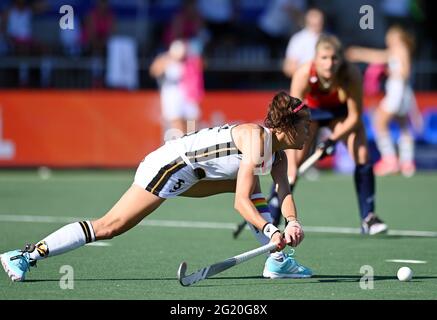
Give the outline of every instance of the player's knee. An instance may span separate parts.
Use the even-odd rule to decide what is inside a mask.
[[[120,235],[122,232],[121,223],[118,221],[109,221],[102,219],[100,219],[93,222],[93,226],[95,234],[97,240],[104,240],[111,239],[116,236]]]

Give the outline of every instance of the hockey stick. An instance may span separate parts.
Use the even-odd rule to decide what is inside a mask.
[[[275,249],[276,245],[273,243],[268,243],[268,244],[252,250],[243,253],[203,268],[191,274],[186,275],[187,267],[187,262],[182,262],[179,267],[177,274],[179,282],[183,286],[189,286],[195,283],[204,279],[209,278],[234,266],[241,263],[260,255],[271,251]]]
[[[319,160],[322,156],[324,152],[322,149],[317,149],[311,156],[306,159],[298,169],[298,176],[300,176],[303,174]],[[236,229],[233,232],[233,237],[235,240],[246,226],[248,221],[244,220],[242,222],[238,224]]]
[[[246,226],[248,221],[244,220],[238,224],[236,229],[234,230],[232,234],[233,234],[233,237],[235,240]]]
[[[319,160],[322,156],[324,152],[325,151],[321,149],[317,149],[313,154],[304,161],[298,169],[298,176],[302,175],[303,174]]]

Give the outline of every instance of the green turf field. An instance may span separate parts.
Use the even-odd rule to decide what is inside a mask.
[[[12,283],[0,268],[0,299],[196,299],[291,299],[437,299],[437,211],[436,207],[437,185],[437,173],[419,173],[415,178],[390,177],[377,179],[377,212],[389,225],[392,233],[382,236],[372,237],[355,234],[359,222],[352,177],[323,173],[318,181],[302,180],[295,193],[300,219],[306,231],[306,238],[296,251],[298,261],[312,268],[315,275],[310,279],[267,280],[261,277],[264,258],[258,257],[236,266],[216,276],[189,287],[182,287],[176,279],[176,272],[181,261],[187,261],[189,272],[259,246],[246,229],[236,241],[232,237],[232,227],[242,220],[233,208],[233,195],[229,194],[202,199],[182,198],[168,201],[141,224],[122,236],[103,242],[105,246],[87,246],[70,253],[39,262],[37,268],[32,268],[25,283]],[[98,217],[111,207],[132,181],[134,171],[54,171],[49,179],[41,179],[36,170],[1,170],[0,178],[0,252],[22,247],[27,242],[35,242],[65,224],[78,219]],[[361,266],[372,266],[374,273],[373,290],[360,288]],[[74,273],[74,289],[61,289],[60,282],[65,274],[59,272],[64,265],[70,265]],[[415,278],[410,282],[399,282],[396,277],[397,268],[405,265],[413,269]],[[393,259],[419,260],[427,263],[388,262]],[[262,178],[263,190],[269,190],[269,179]],[[412,231],[406,234],[400,231]]]

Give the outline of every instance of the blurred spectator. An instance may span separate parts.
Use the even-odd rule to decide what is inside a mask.
[[[203,65],[201,57],[191,47],[189,42],[181,40],[175,40],[171,45],[168,51],[155,58],[150,67],[150,75],[157,79],[160,87],[162,116],[170,130],[170,135],[166,135],[165,139],[179,137],[187,132],[187,128],[191,131],[195,129],[193,122],[198,120],[200,114],[199,105],[204,93],[203,72]]]
[[[290,36],[302,26],[303,14],[306,8],[306,0],[272,0],[261,15],[258,21],[258,26],[264,38],[264,42],[268,45],[271,50],[271,56],[277,58],[283,55],[283,51]]]
[[[414,38],[400,26],[393,26],[386,32],[386,49],[381,50],[358,47],[352,47],[348,49],[346,53],[349,60],[358,62],[375,63],[385,63],[388,67],[388,78],[386,82],[386,89],[385,96],[380,103],[375,113],[376,142],[382,158],[376,163],[374,168],[375,174],[380,176],[398,173],[399,170],[404,176],[409,177],[415,173],[414,152],[414,138],[410,132],[408,119],[409,115],[413,115],[412,119],[417,126],[421,128],[421,118],[416,103],[413,91],[410,84],[412,54],[414,46]],[[400,124],[401,131],[398,143],[399,151],[398,149],[399,157],[396,153],[389,126],[392,120],[396,120]]]
[[[237,41],[236,18],[236,14],[237,10],[235,1],[229,0],[197,0],[197,6],[200,14],[205,22],[207,31],[210,33],[210,41],[207,48],[208,52],[214,51],[216,47],[225,46],[235,46]]]
[[[169,47],[172,42],[177,39],[187,39],[196,38],[203,43],[205,40],[205,25],[204,21],[197,8],[197,4],[196,0],[185,0],[181,9],[172,19],[171,22],[164,31],[164,43],[166,48]]]
[[[35,40],[32,34],[32,22],[34,14],[38,14],[45,10],[46,1],[38,0],[31,1],[21,0],[13,0],[10,6],[4,12],[2,20],[6,37],[6,47],[2,47],[8,50],[8,54],[19,56],[27,56],[38,55],[46,53],[47,49]],[[19,86],[26,86],[29,84],[30,72],[28,62],[24,59],[19,62],[18,71]],[[40,70],[41,83],[46,84],[51,69],[50,62],[44,58],[41,63]]]
[[[103,56],[105,55],[107,42],[109,38],[113,33],[115,27],[114,19],[115,21],[114,15],[108,3],[108,0],[98,0],[96,7],[91,10],[88,14],[86,18],[84,31],[83,38],[85,45],[89,48],[91,55]]]
[[[4,21],[6,34],[8,42],[13,54],[24,55],[31,55],[39,52],[39,47],[32,38],[32,20],[34,12],[39,13],[44,9],[44,1],[13,0],[12,5],[5,11],[3,19]]]
[[[126,36],[115,36],[110,38],[108,45],[108,57],[107,62],[106,83],[109,87],[132,90],[138,88],[138,70],[137,43],[134,37]]]
[[[81,22],[77,16],[74,17],[74,29],[65,29],[59,28],[60,33],[59,34],[63,53],[68,56],[79,56],[82,52],[82,29]]]
[[[313,59],[315,55],[315,48],[319,37],[323,31],[324,27],[324,17],[323,12],[314,8],[307,11],[305,15],[305,26],[303,29],[292,36],[287,46],[285,58],[283,65],[283,71],[286,76],[291,78],[298,67],[303,64]]]
[[[108,3],[108,0],[98,0],[96,7],[91,10],[86,17],[83,39],[84,44],[89,54],[93,57],[92,66],[93,87],[98,88],[103,86],[103,78],[104,62],[102,59],[106,58],[107,51],[106,51],[109,38],[113,34],[115,27],[115,17]]]

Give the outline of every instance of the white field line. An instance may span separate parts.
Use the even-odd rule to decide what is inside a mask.
[[[234,230],[236,227],[236,223],[206,222],[198,221],[166,220],[150,220],[152,219],[140,222],[140,226],[170,227],[185,228],[216,229],[223,229]],[[69,223],[79,221],[89,220],[89,218],[79,217],[65,217],[47,216],[25,215],[0,215],[0,221],[7,222],[21,222],[44,223]],[[360,228],[334,227],[312,226],[304,226],[305,232],[343,234],[360,234]],[[393,236],[431,237],[437,237],[437,232],[431,231],[405,230],[389,230],[387,234]]]
[[[87,243],[86,246],[90,246],[103,247],[107,247],[112,245],[111,243],[104,241],[97,241],[99,242],[95,242]]]
[[[426,264],[427,262],[428,261],[418,260],[413,260],[397,259],[389,259],[384,261],[388,262],[401,263],[419,264]]]

